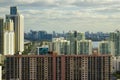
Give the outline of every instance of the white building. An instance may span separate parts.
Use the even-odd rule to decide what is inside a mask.
[[[3,51],[4,55],[13,55],[15,52],[15,37],[14,30],[13,21],[11,19],[7,19],[4,26],[4,43],[3,41],[4,46],[4,50]]]
[[[90,40],[79,40],[81,41],[77,41],[77,54],[92,54],[92,41]]]
[[[60,55],[61,54],[70,54],[70,41],[68,41],[63,38],[54,38],[52,42],[52,51],[56,52]]]
[[[4,33],[4,55],[14,55],[15,51],[14,43],[14,39],[15,35],[14,37],[14,32],[10,31],[12,32],[6,31]]]
[[[16,17],[15,30],[15,52],[23,52],[24,50],[24,17],[21,15],[17,15]]]
[[[114,44],[112,41],[101,41],[99,44],[98,49],[98,53],[103,54],[108,54],[115,55],[115,51]]]
[[[112,57],[112,66],[113,72],[120,71],[120,56],[115,56],[117,57]]]
[[[84,40],[85,40],[85,34],[78,31],[69,31],[66,35],[66,39],[70,41],[70,54],[77,54],[77,41]]]
[[[17,8],[14,7],[11,7],[11,10],[14,10],[10,12],[15,12],[14,14],[6,15],[6,19],[12,19],[14,23],[14,31],[15,31],[15,53],[23,52],[24,51],[24,17],[17,12]],[[13,8],[13,9],[12,9]],[[15,8],[15,9],[14,8]],[[14,11],[15,10],[15,11]]]
[[[3,68],[2,70],[2,65],[4,65],[4,61],[5,55],[4,57],[1,53],[0,55],[0,80],[4,80],[2,78],[3,71],[2,73]]]
[[[6,30],[10,31],[14,31],[14,25],[13,20],[9,19],[6,19],[6,21],[4,26],[5,30],[4,28],[5,32]]]

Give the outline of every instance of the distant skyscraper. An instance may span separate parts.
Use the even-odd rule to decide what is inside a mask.
[[[17,12],[17,8],[15,7],[11,7],[12,12],[11,10],[10,12],[12,13],[10,15],[6,15],[6,19],[12,19],[14,23],[15,39],[15,53],[23,52],[24,50],[24,17],[18,13]],[[17,13],[17,14],[16,15],[16,13]]]
[[[92,54],[92,41],[90,40],[81,40],[76,43],[78,43],[77,46],[78,44],[78,49],[77,53],[80,54],[88,54],[86,55],[91,54]]]
[[[75,39],[76,37],[77,40],[81,40],[85,39],[85,34],[77,31],[69,31],[66,35],[66,39],[72,41],[76,40]]]
[[[86,39],[85,38],[85,37],[84,33],[81,33],[77,31],[73,31],[75,32],[68,32],[66,35],[66,39],[70,41],[70,54],[77,54],[77,48],[78,50],[77,45],[77,41],[82,40]]]
[[[13,21],[9,19],[7,20],[6,20],[4,28],[4,55],[13,55],[15,52],[15,46],[14,48],[15,44],[15,36],[14,32]]]
[[[4,19],[2,18],[0,18],[0,54],[3,54],[3,45],[4,47],[3,42],[4,42],[3,38],[3,34],[4,28],[3,29],[4,25]]]
[[[110,38],[109,36],[110,41],[113,41],[114,42],[115,50],[115,54],[116,56],[120,56],[120,32],[119,31],[115,31],[117,32],[110,33]]]
[[[98,53],[103,54],[107,54],[116,55],[113,53],[115,53],[114,49],[115,51],[114,44],[112,41],[102,41],[100,43],[99,42]]]
[[[59,54],[70,54],[70,41],[64,40],[66,39],[58,38],[54,38],[54,40],[52,42],[52,51],[54,51],[58,53]]]

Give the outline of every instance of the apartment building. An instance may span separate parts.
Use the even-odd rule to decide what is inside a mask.
[[[111,80],[111,74],[112,70],[111,61],[111,55],[8,55],[7,57],[6,55],[5,66],[5,79],[8,80]]]

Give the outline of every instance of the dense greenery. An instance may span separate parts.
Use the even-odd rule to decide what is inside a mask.
[[[113,73],[113,77],[114,76],[118,79],[120,79],[120,71],[115,72],[117,73]]]
[[[28,49],[25,49],[22,54],[25,55],[27,55],[31,50],[34,44],[32,41],[32,45],[28,46]]]

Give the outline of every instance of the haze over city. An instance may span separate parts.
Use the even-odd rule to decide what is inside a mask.
[[[7,1],[1,0],[0,3],[0,80],[120,80],[120,29],[119,24],[120,14],[120,7],[119,5],[120,1],[116,0],[58,0],[29,0],[31,1],[25,0],[15,0]]]
[[[49,32],[55,31],[59,32],[73,30],[78,30],[83,32],[87,31],[96,32],[100,31],[105,32],[110,32],[120,28],[119,22],[120,20],[120,1],[118,0],[8,0],[0,0],[0,16],[5,17],[4,14],[9,14],[8,11],[10,6],[18,6],[19,12],[24,15],[25,19],[25,32],[27,32],[31,30],[45,30]]]

